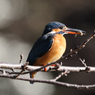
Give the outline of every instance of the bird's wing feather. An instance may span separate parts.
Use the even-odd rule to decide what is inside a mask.
[[[51,38],[55,35],[43,35],[45,36],[41,36],[35,43],[32,49],[29,54],[28,59],[27,57],[27,62],[29,62],[29,65],[33,65],[33,64],[36,60],[38,58],[44,55],[51,47],[53,42],[53,38]]]

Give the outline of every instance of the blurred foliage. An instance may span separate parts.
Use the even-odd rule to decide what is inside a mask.
[[[32,46],[32,45],[42,33],[46,24],[52,21],[57,21],[61,22],[65,24],[69,27],[81,29],[86,31],[87,33],[87,35],[82,37],[80,36],[79,36],[75,38],[74,35],[67,35],[65,36],[67,40],[67,49],[66,53],[68,53],[71,48],[75,48],[76,46],[81,44],[84,40],[88,38],[90,34],[94,31],[95,23],[95,0],[0,0],[0,38],[2,46],[1,51],[3,48],[3,52],[2,52],[0,56],[4,55],[4,59],[7,59],[6,56],[8,56],[10,55],[5,55],[7,51],[9,51],[8,54],[10,53],[11,56],[10,57],[10,62],[16,62],[11,60],[14,55],[15,57],[18,56],[19,52],[21,52],[22,49],[22,54],[25,51],[26,56],[30,50],[29,50]],[[92,41],[88,43],[86,47],[77,54],[79,55],[74,56],[74,57],[64,61],[64,65],[71,65],[78,66],[82,66],[82,65],[78,60],[79,57],[84,58],[86,61],[87,65],[94,66],[95,66],[95,57],[94,59],[95,51],[95,39],[92,40]],[[82,73],[77,74],[73,73],[75,74],[69,74],[68,77],[64,77],[60,79],[60,81],[64,81],[72,83],[85,84],[93,84],[94,83],[95,74],[91,73],[90,74]],[[53,92],[52,95],[56,95],[60,94],[61,95],[65,94],[66,95],[70,94],[71,95],[75,94],[76,95],[94,95],[95,93],[95,91],[85,91],[77,90],[69,88],[66,88],[58,86],[54,86]],[[53,71],[52,76],[54,77],[59,74],[54,72]],[[29,93],[26,95],[31,95],[32,93],[33,92]],[[43,93],[40,94],[46,93],[42,89]],[[1,39],[3,36],[4,41]],[[1,94],[4,95],[8,95],[7,93],[5,94]],[[28,43],[29,47],[27,46],[25,47]],[[17,52],[18,48],[20,50]],[[34,86],[31,86],[31,90],[32,88]],[[9,95],[13,94],[13,92],[10,94]],[[49,88],[45,89],[48,90]],[[5,50],[6,50],[6,52],[4,52]],[[5,63],[6,60],[4,60]],[[50,92],[49,95],[51,95]],[[12,42],[11,44],[9,43]],[[21,44],[22,46],[19,45]],[[12,55],[11,53],[12,50]],[[24,83],[23,81],[23,83],[22,86]],[[23,42],[23,46],[22,44]]]

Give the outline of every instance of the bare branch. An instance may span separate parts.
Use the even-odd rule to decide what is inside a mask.
[[[23,54],[20,54],[20,59],[19,63],[22,64],[23,58]]]
[[[68,57],[72,57],[73,55],[78,53],[78,51],[85,47],[88,42],[95,37],[95,31],[94,31],[89,38],[84,41],[80,46],[77,46],[73,51],[72,49],[69,51],[71,52],[61,58],[59,61],[56,62],[58,62],[64,59],[67,59]]]
[[[19,74],[15,75],[14,74],[14,78],[17,78],[19,76],[25,71],[26,67],[29,63],[28,61],[27,63],[26,63],[22,66],[22,70]]]
[[[54,79],[51,81],[56,81],[64,75],[67,76],[68,72],[69,74],[70,72],[66,70],[63,72],[62,72]]]
[[[45,83],[56,85],[64,86],[65,87],[69,87],[77,89],[95,89],[95,84],[91,85],[83,85],[71,84],[63,82],[54,81],[50,80],[36,79],[29,78],[17,77],[16,80],[30,81],[36,82]],[[14,76],[12,75],[6,75],[0,74],[0,77],[9,78],[14,79]]]
[[[64,70],[70,71],[70,72],[80,72],[80,71],[85,71],[85,67],[74,67],[74,66],[61,66],[57,69],[54,66],[49,66],[47,67],[47,70],[50,70],[50,71],[56,71],[57,70],[57,71],[64,71]],[[14,69],[21,69],[22,70],[22,65],[21,64],[6,64],[6,63],[4,64],[4,63],[2,64],[0,63],[0,68],[12,69],[11,68],[14,68]],[[44,66],[41,67],[41,66],[30,66],[30,65],[28,65],[26,66],[27,69],[26,70],[29,70],[29,71],[24,71],[23,74],[26,74],[31,72],[35,72],[37,70],[45,66]],[[95,72],[95,67],[88,66],[90,68],[90,72]],[[9,74],[19,74],[19,72],[9,72]],[[42,69],[38,71],[44,71],[44,69]],[[51,69],[51,70],[49,68],[54,68],[54,69]],[[30,70],[32,70],[30,71]],[[8,72],[8,71],[7,72]]]
[[[84,66],[87,67],[86,62],[85,64],[85,59],[82,60],[80,57],[79,59]]]
[[[90,68],[86,65],[85,60],[84,58],[83,61],[80,57],[79,59],[84,66],[85,67],[85,71],[90,72]]]

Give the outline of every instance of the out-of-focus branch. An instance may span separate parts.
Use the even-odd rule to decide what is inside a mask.
[[[22,64],[23,58],[23,54],[20,54],[20,59],[19,63]]]
[[[70,53],[67,54],[61,58],[58,62],[64,60],[62,59],[67,59],[68,57],[72,57],[73,55],[78,53],[78,51],[85,47],[88,42],[95,37],[95,29],[94,31],[89,38],[84,41],[80,46],[77,46],[73,51],[71,48]]]

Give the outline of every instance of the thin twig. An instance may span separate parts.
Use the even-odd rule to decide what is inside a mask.
[[[83,59],[79,58],[80,62],[86,67],[88,67],[85,62],[85,59],[81,60]]]
[[[22,64],[23,58],[23,54],[20,54],[20,59],[19,63]]]
[[[66,74],[70,72],[66,70],[62,72],[54,79],[51,81],[56,81],[64,75],[66,76],[68,75]]]
[[[64,59],[68,59],[66,58],[74,55],[72,54],[77,54],[80,49],[84,48],[89,41],[95,37],[95,29],[94,31],[89,38],[84,41],[80,46],[77,46],[73,51],[71,48],[70,52],[71,53],[69,53],[64,56],[58,61],[56,62],[58,62]]]
[[[85,71],[90,72],[90,69],[85,62],[85,59],[81,60],[83,59],[79,58],[80,62],[84,65],[85,69]]]

